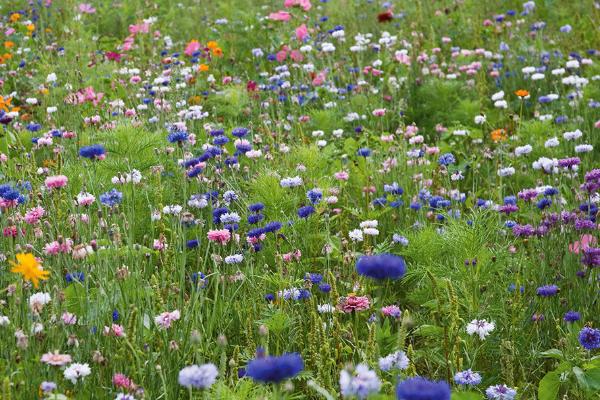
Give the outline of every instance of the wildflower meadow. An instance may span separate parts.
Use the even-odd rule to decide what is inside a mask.
[[[0,0],[0,400],[55,399],[175,400],[179,399],[600,400],[600,1],[584,0]]]

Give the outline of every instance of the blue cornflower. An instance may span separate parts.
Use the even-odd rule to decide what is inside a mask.
[[[113,310],[112,314],[112,318],[113,322],[117,322],[119,320],[120,316],[120,315],[117,309]]]
[[[263,220],[264,219],[264,215],[262,214],[252,214],[247,217],[248,224],[255,224]]]
[[[323,277],[321,274],[315,273],[307,273],[305,279],[309,281],[313,284],[318,284],[322,281]]]
[[[319,203],[322,198],[323,194],[322,195],[322,190],[318,188],[315,188],[308,191],[307,190],[306,196],[307,198],[313,205]]]
[[[189,240],[186,242],[186,246],[188,249],[192,249],[195,248],[199,246],[199,240],[195,239],[191,239],[193,240]]]
[[[398,400],[424,400],[428,399],[443,400],[450,400],[451,392],[450,387],[445,381],[432,381],[418,376],[407,379],[401,382],[397,385],[396,392]]]
[[[304,206],[300,208],[299,208],[297,213],[300,218],[306,218],[315,212],[315,211],[314,207],[310,206]]]
[[[258,212],[264,209],[264,204],[260,203],[253,203],[255,204],[251,204],[248,208],[249,211],[254,212]]]
[[[94,160],[99,158],[105,155],[106,152],[103,146],[101,145],[96,144],[96,145],[85,146],[85,147],[80,148],[79,155],[82,157]]]
[[[370,149],[366,148],[361,148],[357,151],[357,155],[362,157],[366,157],[370,156],[372,152]]]
[[[294,377],[296,375],[304,369],[304,364],[301,356],[296,353],[287,353],[280,356],[271,356],[256,358],[250,361],[246,368],[246,376],[250,377],[254,380],[263,383],[278,383],[286,379]]]
[[[66,281],[69,283],[76,281],[77,282],[83,282],[85,278],[85,274],[82,272],[74,272],[72,273],[67,273],[65,276]]]
[[[546,285],[537,288],[537,295],[544,297],[548,297],[556,295],[559,291],[560,290],[558,286],[554,285]]]
[[[548,198],[544,197],[537,202],[536,206],[541,210],[542,210],[552,205],[552,200]]]
[[[106,206],[111,207],[111,208],[116,206],[122,202],[123,194],[115,189],[113,187],[113,189],[105,193],[101,194],[99,198],[101,203]]]
[[[452,153],[446,153],[442,155],[441,155],[438,160],[438,163],[443,166],[447,166],[455,163],[457,161]]]
[[[357,261],[356,266],[357,272],[361,275],[376,279],[397,279],[401,277],[405,274],[406,270],[404,259],[400,256],[389,254],[377,254],[379,255],[367,256],[363,256]]]
[[[213,219],[213,224],[219,224],[221,221],[221,216],[228,213],[229,212],[228,208],[224,207],[219,207],[221,208],[217,208],[213,209],[212,213]]]
[[[249,130],[246,128],[241,127],[237,127],[232,130],[232,135],[237,137],[240,138],[246,136]]]
[[[282,223],[277,221],[275,221],[267,223],[263,229],[265,233],[270,232],[272,233],[277,231],[281,229],[282,225]]]
[[[173,130],[168,136],[167,138],[170,143],[181,143],[187,141],[189,136],[187,132],[182,131],[178,130]]]
[[[600,348],[600,330],[589,327],[584,327],[579,334],[578,339],[580,343],[585,349],[590,350],[596,349]]]
[[[201,272],[196,272],[191,275],[191,278],[192,282],[200,288],[205,288],[208,284],[208,280],[205,275]]]
[[[477,385],[481,383],[482,379],[481,374],[474,372],[470,369],[463,371],[459,372],[454,375],[454,380],[456,384],[461,385]]]
[[[581,318],[581,316],[579,312],[577,312],[570,310],[564,314],[563,319],[564,321],[572,323],[580,320]]]
[[[324,293],[329,293],[331,290],[331,285],[327,283],[323,283],[319,284],[319,290]]]
[[[218,146],[222,146],[228,143],[229,142],[229,138],[225,136],[218,136],[213,140],[213,144]]]

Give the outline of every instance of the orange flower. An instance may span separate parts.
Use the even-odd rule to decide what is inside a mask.
[[[209,41],[206,46],[210,49],[213,50],[217,48],[218,48],[218,43],[215,41]]]
[[[21,17],[21,15],[17,13],[13,13],[10,17],[9,19],[11,23],[17,22]]]
[[[0,96],[0,110],[2,110],[6,112],[9,112],[9,108],[7,107],[11,106],[12,99],[13,98],[9,97],[6,99],[5,100],[3,96]]]
[[[4,43],[4,47],[8,49],[14,47],[15,43],[11,41],[5,41]]]
[[[220,57],[224,54],[223,53],[222,49],[217,47],[217,48],[212,49],[212,54],[218,57]]]
[[[518,89],[520,90],[515,91],[515,93],[518,97],[523,98],[529,96],[529,92],[528,91],[523,89]]]
[[[192,105],[196,105],[200,104],[201,100],[201,97],[199,96],[193,96],[188,99],[188,103]]]
[[[198,68],[200,72],[205,72],[209,70],[209,66],[205,64],[200,64]]]
[[[10,272],[21,274],[26,281],[31,281],[36,289],[39,285],[39,280],[47,280],[50,273],[49,271],[45,271],[35,257],[30,253],[18,253],[16,256],[18,263],[10,262],[13,266]]]
[[[28,26],[26,27],[29,32],[33,32],[35,29],[35,25],[33,24],[28,24],[30,25],[26,25]]]
[[[507,139],[507,134],[506,136],[505,130],[500,128],[495,130],[490,133],[490,136],[493,142],[497,142],[504,141]]]

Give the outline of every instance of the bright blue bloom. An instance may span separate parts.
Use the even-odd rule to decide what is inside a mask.
[[[367,256],[363,256],[357,261],[356,266],[357,272],[361,275],[376,279],[397,279],[401,277],[405,274],[406,270],[404,259],[400,256],[389,254],[377,254],[379,255]]]
[[[357,155],[359,156],[366,157],[370,156],[372,152],[370,149],[366,148],[361,148],[357,151]]]
[[[170,143],[181,143],[187,141],[189,136],[187,132],[180,131],[178,130],[174,130],[169,134],[167,138]]]
[[[572,323],[580,320],[581,318],[581,316],[579,312],[577,312],[570,310],[564,314],[563,319],[564,321]]]
[[[103,146],[101,145],[96,144],[96,145],[85,146],[85,147],[80,148],[79,155],[82,157],[90,159],[96,159],[104,155],[106,152]]]
[[[585,327],[580,331],[578,339],[580,343],[585,349],[590,350],[596,349],[600,348],[600,330],[589,327]]]
[[[456,163],[456,160],[453,154],[451,153],[446,153],[442,155],[441,155],[438,160],[438,163],[443,166],[447,166]]]
[[[546,285],[537,288],[537,295],[544,297],[550,297],[556,295],[560,289],[559,288],[558,286],[554,285]]]
[[[314,207],[310,206],[304,206],[299,209],[298,210],[298,216],[301,218],[306,218],[315,212],[315,211]]]
[[[287,353],[281,356],[271,356],[256,358],[248,363],[246,370],[246,376],[250,377],[254,380],[263,383],[277,383],[295,376],[304,369],[304,364],[301,356],[296,353]]]
[[[269,233],[267,232],[273,233],[281,229],[282,225],[282,223],[277,221],[275,221],[267,223],[263,229],[265,233]]]
[[[439,381],[435,382],[421,377],[414,377],[405,380],[399,383],[396,389],[396,392],[398,400],[450,400],[451,392],[450,387],[445,381]]]
[[[123,194],[115,189],[114,188],[108,192],[101,194],[99,198],[100,198],[100,202],[104,205],[112,208],[116,206],[122,202]]]

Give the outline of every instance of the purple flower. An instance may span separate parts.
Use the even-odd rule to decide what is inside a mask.
[[[600,330],[589,327],[585,327],[580,331],[578,339],[580,343],[585,349],[590,350],[596,349],[600,348]]]
[[[554,285],[546,285],[537,288],[537,295],[544,297],[550,297],[556,295],[559,291],[560,290],[558,286]]]

